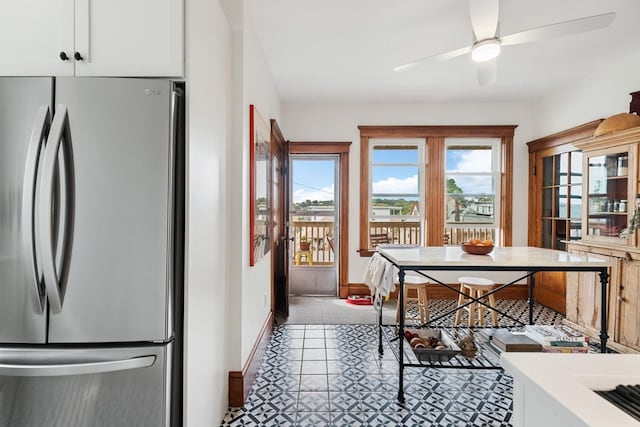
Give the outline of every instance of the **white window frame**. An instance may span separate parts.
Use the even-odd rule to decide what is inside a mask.
[[[422,244],[424,236],[424,223],[426,203],[425,202],[425,190],[424,186],[426,169],[425,152],[425,140],[421,138],[406,138],[392,139],[372,138],[369,148],[369,180],[368,185],[369,193],[368,220],[369,224],[373,223],[377,220],[398,221],[407,220],[414,221],[418,220],[420,229],[419,233],[420,239],[420,244]],[[389,194],[383,193],[379,194],[373,192],[373,171],[376,166],[406,166],[417,167],[418,173],[418,191],[417,195],[419,210],[419,216],[403,215],[373,215],[373,199],[376,197],[414,197],[414,194]],[[374,163],[374,150],[377,148],[395,146],[399,147],[406,146],[416,147],[418,154],[417,163]]]
[[[501,161],[501,138],[473,138],[445,138],[445,155],[443,168],[444,172],[444,190],[445,194],[443,210],[444,210],[445,228],[463,228],[471,226],[492,227],[498,232],[500,227],[501,221],[500,215],[501,211],[501,172],[502,168]],[[494,188],[494,219],[492,223],[484,222],[473,223],[469,222],[459,224],[446,222],[447,216],[447,177],[466,176],[472,176],[484,175],[491,176]],[[455,172],[451,173],[447,170],[446,159],[446,154],[451,146],[463,147],[466,146],[470,147],[484,145],[491,146],[492,154],[492,170],[489,172],[471,172],[467,173],[461,172]]]

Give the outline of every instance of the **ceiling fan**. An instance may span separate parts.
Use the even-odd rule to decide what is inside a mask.
[[[497,58],[500,54],[502,46],[507,46],[535,42],[540,40],[585,32],[607,27],[615,17],[615,12],[585,17],[543,26],[503,36],[499,35],[499,0],[469,0],[469,10],[474,36],[474,42],[469,46],[435,55],[421,58],[395,67],[393,71],[405,71],[423,63],[436,62],[453,58],[470,53],[472,60],[477,64],[478,80],[480,85],[495,83],[497,74]]]

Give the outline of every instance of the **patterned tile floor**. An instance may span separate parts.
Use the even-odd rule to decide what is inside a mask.
[[[512,414],[512,379],[500,370],[405,368],[405,405],[397,403],[398,365],[391,349],[385,341],[384,356],[380,357],[377,350],[377,329],[375,325],[298,325],[284,324],[276,327],[267,349],[260,369],[245,406],[241,408],[230,408],[223,420],[222,426],[502,426],[510,426]],[[550,324],[560,322],[561,316],[541,306],[535,306],[537,323]],[[500,301],[512,316],[520,317],[526,314],[526,305],[519,301]],[[430,310],[433,317],[452,305],[448,301],[431,301]]]

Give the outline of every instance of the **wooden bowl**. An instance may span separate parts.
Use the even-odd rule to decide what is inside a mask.
[[[484,255],[489,253],[493,251],[494,247],[493,245],[489,246],[479,245],[473,245],[466,242],[461,245],[462,250],[467,253],[469,254],[478,255]]]

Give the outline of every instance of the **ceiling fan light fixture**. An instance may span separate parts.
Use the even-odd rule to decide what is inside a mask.
[[[476,62],[482,62],[490,60],[496,58],[500,54],[501,48],[501,44],[499,40],[495,38],[490,39],[486,39],[476,43],[472,46],[471,53],[472,60]]]

